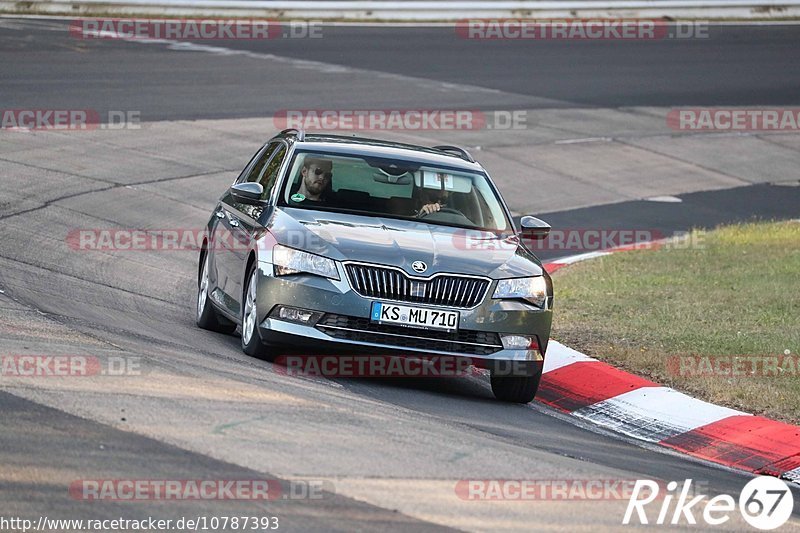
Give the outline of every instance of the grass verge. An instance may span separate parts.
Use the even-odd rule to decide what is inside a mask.
[[[708,401],[794,423],[800,423],[800,227],[799,221],[737,224],[706,232],[694,232],[691,248],[678,246],[619,253],[566,267],[554,274],[555,295],[554,338],[589,355]]]

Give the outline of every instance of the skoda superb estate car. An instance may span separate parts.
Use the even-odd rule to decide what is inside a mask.
[[[534,217],[523,217],[516,231],[509,210],[485,170],[465,150],[451,146],[425,147],[361,138],[311,134],[287,129],[266,143],[252,158],[233,185],[220,198],[210,218],[199,261],[196,321],[201,328],[232,334],[240,325],[242,349],[248,354],[270,360],[281,353],[370,354],[404,357],[450,356],[490,371],[492,390],[498,399],[521,403],[532,401],[538,387],[551,328],[553,297],[551,280],[524,240],[546,238],[550,226]]]

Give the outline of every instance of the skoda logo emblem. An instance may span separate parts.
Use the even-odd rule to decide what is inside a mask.
[[[427,266],[425,262],[421,261],[414,261],[411,266],[414,271],[418,273],[422,273],[426,271],[427,270]]]

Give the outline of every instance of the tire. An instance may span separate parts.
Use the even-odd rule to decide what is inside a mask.
[[[531,376],[496,376],[492,372],[491,379],[491,385],[494,396],[497,400],[514,403],[530,403],[534,398],[538,389],[542,374],[543,373],[539,372],[535,375]]]
[[[196,323],[199,328],[221,333],[230,334],[234,332],[236,328],[236,324],[219,315],[211,303],[208,292],[209,279],[208,270],[208,253],[201,254],[201,266],[200,275],[198,279],[198,289],[196,301]]]
[[[269,348],[263,343],[257,323],[258,317],[256,292],[257,276],[257,270],[254,264],[248,272],[246,278],[246,284],[244,292],[244,304],[242,307],[242,350],[248,355],[269,361],[273,361],[275,356]]]

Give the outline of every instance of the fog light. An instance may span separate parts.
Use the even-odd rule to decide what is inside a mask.
[[[271,316],[284,320],[304,324],[311,324],[316,322],[322,315],[322,313],[304,309],[285,306],[278,306],[271,314]]]
[[[525,360],[538,361],[543,360],[538,341],[538,337],[534,336],[516,335],[511,334],[507,335],[501,335],[501,339],[504,349],[513,350],[526,350]]]
[[[539,349],[538,342],[536,336],[513,335],[501,335],[502,344],[505,349],[519,350],[528,349]]]

